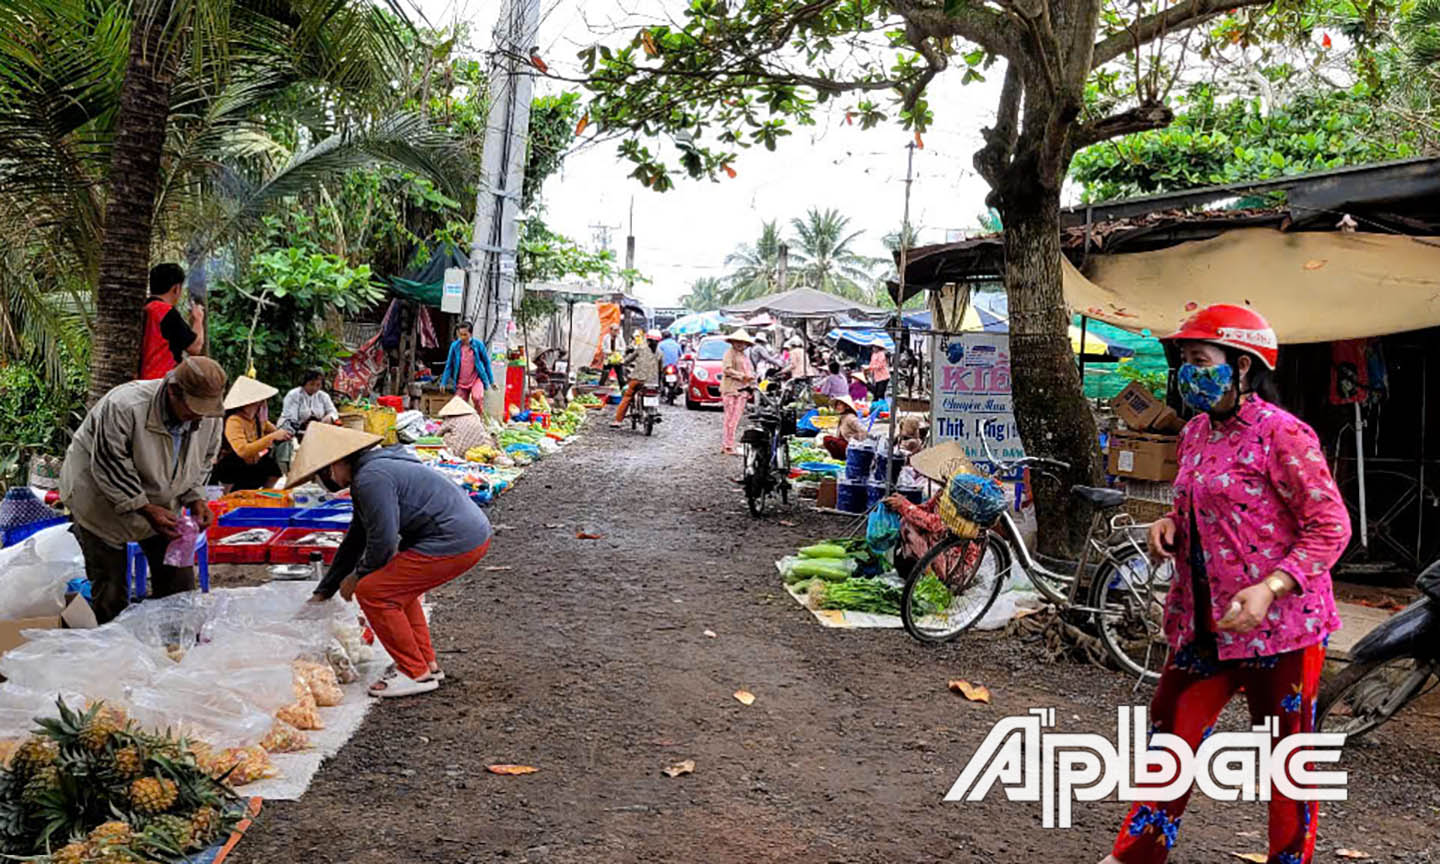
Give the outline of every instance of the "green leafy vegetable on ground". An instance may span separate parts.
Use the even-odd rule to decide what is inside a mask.
[[[817,608],[856,611],[883,614],[900,614],[901,590],[884,579],[859,577],[833,583],[827,586],[823,599],[819,601]]]

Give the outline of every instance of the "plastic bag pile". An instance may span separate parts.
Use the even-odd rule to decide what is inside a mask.
[[[121,710],[144,729],[168,730],[197,742],[197,755],[213,759],[216,773],[238,766],[229,777],[232,786],[275,774],[267,753],[303,749],[309,745],[303,732],[324,728],[318,708],[338,705],[344,698],[339,685],[359,680],[359,668],[381,654],[363,642],[361,625],[352,608],[337,600],[321,604],[305,604],[313,587],[306,583],[274,583],[258,588],[224,589],[207,594],[187,593],[131,606],[113,622],[92,630],[26,630],[27,642],[0,657],[0,673],[8,680],[0,689],[0,742],[15,741],[29,733],[37,716],[54,716],[57,696],[73,706],[100,701]]]
[[[57,526],[39,532],[16,545],[0,550],[0,619],[8,620],[59,615],[63,608],[67,585],[71,580],[85,577],[83,558],[78,542],[65,526]]]

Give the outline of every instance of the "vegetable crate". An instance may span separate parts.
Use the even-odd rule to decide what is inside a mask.
[[[230,527],[261,527],[282,528],[289,527],[293,518],[304,511],[291,507],[257,507],[247,506],[232,510],[219,518],[219,525]]]
[[[207,531],[208,561],[213,564],[249,564],[264,563],[267,559],[270,547],[280,532],[278,528],[268,528],[272,532],[265,541],[258,543],[234,544],[225,544],[220,541],[227,537],[247,531],[256,530],[257,526],[249,525],[214,525]]]
[[[338,550],[338,546],[303,545],[300,541],[319,530],[334,530],[329,529],[297,528],[293,527],[284,530],[272,542],[269,547],[269,562],[276,564],[299,564],[308,563],[310,554],[317,551],[321,553],[324,564],[331,564]]]

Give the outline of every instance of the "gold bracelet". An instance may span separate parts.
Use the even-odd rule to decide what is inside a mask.
[[[1288,586],[1284,578],[1278,575],[1272,575],[1266,579],[1264,583],[1278,599],[1284,595],[1288,588]]]

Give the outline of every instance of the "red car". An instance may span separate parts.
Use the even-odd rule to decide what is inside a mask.
[[[720,405],[722,401],[720,392],[722,360],[728,347],[723,338],[717,337],[703,339],[694,354],[685,390],[686,408],[693,410],[706,405]]]

